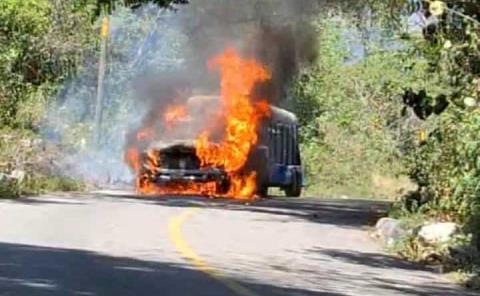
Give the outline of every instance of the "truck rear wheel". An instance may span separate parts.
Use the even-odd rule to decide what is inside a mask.
[[[284,191],[287,197],[300,197],[302,192],[302,187],[300,174],[297,172],[295,172],[293,176],[292,183],[288,186],[284,188]]]

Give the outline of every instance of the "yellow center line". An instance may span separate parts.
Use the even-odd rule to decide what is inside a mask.
[[[234,281],[225,277],[218,271],[208,265],[206,261],[201,258],[189,245],[185,239],[182,232],[182,227],[185,222],[196,213],[200,210],[198,209],[190,209],[177,216],[171,218],[168,225],[169,237],[176,249],[181,255],[183,257],[199,270],[208,275],[215,280],[220,282],[237,295],[242,296],[259,296],[259,295]]]

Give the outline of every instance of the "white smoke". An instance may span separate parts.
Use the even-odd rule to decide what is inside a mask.
[[[147,5],[134,11],[124,7],[117,8],[111,17],[111,30],[108,43],[107,66],[100,145],[94,145],[92,139],[98,68],[98,54],[94,54],[86,60],[78,75],[66,82],[59,94],[56,105],[51,108],[43,130],[46,140],[60,142],[66,149],[66,155],[62,163],[61,172],[71,177],[103,184],[115,182],[128,182],[134,178],[122,159],[128,133],[137,129],[148,114],[155,114],[156,108],[172,99],[173,89],[187,86],[194,92],[214,93],[219,89],[216,75],[207,75],[206,62],[212,56],[224,50],[225,46],[233,46],[241,51],[256,55],[274,71],[274,88],[283,87],[295,75],[295,71],[301,62],[311,62],[315,47],[308,34],[301,34],[309,31],[303,16],[307,13],[300,2],[289,0],[263,1],[231,1],[198,0],[189,5],[179,7],[175,10],[165,10],[153,5]],[[318,8],[321,1],[308,0]],[[303,20],[301,24],[293,23],[295,19]],[[281,91],[276,91],[274,96],[281,97]]]

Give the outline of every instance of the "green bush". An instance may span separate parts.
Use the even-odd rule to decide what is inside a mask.
[[[295,99],[292,107],[299,116],[302,126],[303,155],[305,159],[308,182],[308,192],[313,195],[320,195],[392,198],[413,187],[407,175],[404,159],[406,146],[412,139],[411,135],[418,127],[410,124],[411,115],[402,113],[403,105],[401,94],[405,88],[420,89],[435,89],[436,85],[430,85],[431,81],[439,80],[436,74],[429,73],[427,60],[408,55],[408,51],[397,44],[398,50],[385,50],[381,41],[365,41],[348,16],[341,16],[335,20],[327,19],[318,24],[320,51],[318,64],[304,71],[294,84],[293,92]],[[352,58],[352,44],[347,41],[353,37],[358,51],[358,42],[365,42],[361,47],[370,49],[368,53],[356,60]]]
[[[0,198],[15,198],[23,195],[36,194],[52,191],[80,191],[86,186],[81,182],[59,175],[59,170],[52,164],[62,156],[60,148],[53,145],[47,145],[42,141],[30,130],[17,129],[4,129],[0,130]]]
[[[25,180],[21,181],[4,181],[0,182],[0,198],[11,199],[29,195],[36,195],[49,192],[68,192],[72,191],[76,192],[85,190],[85,186],[82,182],[65,177],[55,176],[46,176],[33,174],[27,176]]]
[[[437,92],[427,91],[427,96],[422,102],[423,107],[428,108],[433,105],[438,94],[443,94],[451,105],[441,115],[426,117],[425,124],[428,137],[424,144],[411,150],[405,159],[410,175],[428,194],[429,202],[420,209],[426,215],[437,220],[455,221],[465,226],[466,231],[474,234],[474,240],[480,247],[480,178],[479,145],[480,120],[479,111],[480,87],[478,76],[480,72],[480,30],[479,32],[480,21],[475,13],[480,7],[476,2],[465,1],[454,8],[444,10],[435,34],[417,42],[410,51],[428,60],[428,71],[439,73],[441,80],[431,82],[437,85]]]
[[[480,186],[478,186],[480,178],[480,144],[478,137],[480,130],[480,111],[476,110],[470,111],[452,110],[444,114],[425,144],[417,149],[415,154],[412,154],[410,163],[412,176],[421,184],[427,188],[432,201],[428,204],[428,214],[442,220],[454,221],[467,226],[467,230],[472,231],[477,234],[480,227]]]

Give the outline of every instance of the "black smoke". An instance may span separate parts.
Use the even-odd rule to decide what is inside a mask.
[[[312,23],[318,15],[318,11],[326,6],[326,1],[316,0],[256,0],[224,0],[220,1],[210,0],[196,0],[187,5],[178,7],[178,17],[183,31],[188,37],[189,54],[185,66],[188,70],[191,82],[200,90],[214,92],[219,80],[213,76],[204,74],[209,71],[205,67],[208,60],[228,47],[233,47],[243,53],[245,57],[253,57],[268,67],[272,75],[272,80],[266,85],[259,86],[259,95],[275,103],[279,103],[286,98],[287,91],[289,84],[302,66],[307,66],[315,62],[317,55],[317,33]]]

